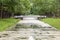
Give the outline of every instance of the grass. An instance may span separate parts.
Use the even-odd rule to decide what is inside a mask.
[[[59,30],[60,30],[60,18],[45,18],[47,19],[42,19],[43,22],[47,23],[56,28]]]
[[[10,27],[16,23],[17,21],[18,23],[18,19],[9,18],[7,19],[0,19],[0,31],[4,31],[5,30],[9,27]]]

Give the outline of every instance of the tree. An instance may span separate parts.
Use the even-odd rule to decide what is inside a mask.
[[[7,11],[11,13],[13,17],[15,12],[16,13],[24,14],[30,11],[30,1],[28,0],[0,0],[0,5],[1,17],[2,19],[3,13],[2,12]],[[5,11],[3,11],[3,10],[4,10]]]
[[[18,3],[18,5],[16,5],[15,12],[23,14],[25,14],[30,11],[30,1],[28,0],[21,0],[17,1]]]
[[[57,5],[56,0],[40,0],[36,1],[38,0],[33,0],[32,4],[33,2],[32,13],[35,14],[46,14],[44,13],[53,14],[51,15],[55,16],[57,9]],[[60,5],[60,4],[59,3],[59,5]]]
[[[56,13],[57,18],[58,17],[60,17],[60,0],[55,0],[56,2],[57,7],[56,5],[57,8]]]
[[[1,9],[1,19],[3,15],[2,16],[3,12],[2,14],[3,10],[8,11],[8,10],[12,12],[14,11],[14,8],[16,4],[16,1],[14,0],[2,0],[0,1],[1,3],[0,7]]]

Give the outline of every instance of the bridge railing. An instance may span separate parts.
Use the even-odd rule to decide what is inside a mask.
[[[17,18],[21,19],[30,18],[34,18],[38,19],[42,18],[46,18],[46,16],[42,16],[36,15],[28,15],[30,16],[27,15],[25,16],[16,16],[12,17],[15,18],[19,19]]]

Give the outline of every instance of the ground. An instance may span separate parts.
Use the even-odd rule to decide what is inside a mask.
[[[47,23],[56,28],[59,30],[60,30],[60,18],[45,18],[47,19],[42,19],[43,22]]]
[[[0,19],[0,31],[4,31],[5,30],[13,25],[18,22],[18,19],[8,18],[6,19]]]

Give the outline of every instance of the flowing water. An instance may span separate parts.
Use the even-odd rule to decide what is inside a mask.
[[[36,39],[32,37],[34,36],[31,36],[27,39],[30,40],[34,40]]]
[[[0,38],[1,36],[0,40],[60,40],[60,31],[59,31],[55,28],[54,28],[48,24],[45,23],[38,20],[37,19],[36,17],[24,17],[22,21],[21,19],[16,25],[17,26],[15,26],[10,29],[8,30],[10,31],[7,31],[0,33]]]

